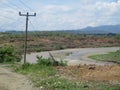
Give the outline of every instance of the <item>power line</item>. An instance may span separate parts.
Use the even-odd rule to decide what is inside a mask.
[[[28,27],[28,20],[30,19],[27,19],[31,16],[36,16],[36,13],[35,13],[32,15],[30,15],[27,11],[27,14],[21,14],[21,12],[19,12],[20,17],[21,16],[25,16],[26,18],[26,27],[25,38],[24,51],[24,63],[26,63],[26,58],[27,46],[27,39]]]
[[[0,15],[0,17],[6,18],[12,20],[16,20],[16,19],[9,17]]]
[[[17,5],[9,1],[7,3],[5,2],[4,3],[0,3],[1,4],[8,7],[11,8],[12,10],[15,10],[17,13],[19,8],[21,10],[21,8],[17,6]],[[1,25],[0,28],[3,28],[6,25],[6,23],[8,23],[8,26],[12,26],[12,24],[14,25],[16,25],[14,24],[15,22],[18,22],[19,19],[16,20],[17,19],[11,18],[11,17],[8,17],[8,15],[7,16],[0,15],[0,17],[6,18],[10,20],[14,20],[12,23],[9,24],[9,22],[6,22]],[[7,11],[6,12],[8,13]],[[8,3],[10,3],[8,4]],[[16,8],[15,7],[16,7]],[[23,9],[22,9],[23,10]],[[25,10],[24,10],[25,11]],[[14,23],[13,22],[14,22]]]
[[[27,8],[32,11],[35,11],[31,8],[21,0],[18,1],[25,6]]]
[[[34,25],[31,21],[30,19],[29,21],[33,29],[34,30],[35,30],[35,26]]]
[[[0,29],[10,30],[12,29],[5,29],[6,27],[6,23],[8,23],[7,25],[7,27],[12,27],[10,28],[14,27],[14,30],[17,30],[18,25],[21,25],[17,23],[19,22],[20,23],[23,21],[19,19],[18,19],[13,22],[9,23],[8,22],[4,22],[0,27]],[[23,24],[23,23],[22,22],[22,24]]]
[[[24,10],[22,6],[22,8],[18,5],[12,2],[8,1],[6,4],[6,2],[2,3],[3,5],[8,7],[16,11],[17,13],[18,11],[19,10],[26,11],[25,8]],[[23,4],[22,3],[22,5],[23,5]],[[25,6],[25,5],[24,4],[24,6]]]
[[[14,9],[17,13],[18,11],[19,10],[6,3],[2,3],[3,5],[8,7],[12,9],[13,11]]]
[[[17,23],[18,19],[15,19],[10,17],[0,15],[0,17],[6,18],[13,21],[13,19],[15,23],[16,21]],[[0,27],[1,28],[5,27],[3,26],[5,25],[7,25],[5,24],[9,22],[7,21],[8,22],[4,22]],[[10,24],[10,26],[11,26],[11,25]]]
[[[9,1],[8,0],[9,4],[12,4],[10,5],[14,6],[21,10],[21,8],[24,12],[25,10],[14,3],[13,3]]]
[[[16,12],[18,12],[18,9],[14,8],[14,6],[18,8],[21,10],[21,8],[16,5],[16,4],[13,3],[12,2],[8,1],[8,3],[2,3],[4,6],[6,6],[12,9],[12,10],[15,10]],[[11,19],[11,20],[16,20],[16,19],[10,17],[4,16],[3,15],[0,15],[1,17],[3,17],[3,18]],[[9,3],[9,4],[8,3]],[[25,10],[24,10],[25,11]],[[8,13],[8,12],[7,13]]]

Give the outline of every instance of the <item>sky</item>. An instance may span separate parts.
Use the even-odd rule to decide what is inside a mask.
[[[94,26],[107,25],[114,25],[119,24],[120,26],[120,0],[0,0],[0,29],[3,30],[25,30],[25,21],[26,17],[22,16],[19,16],[19,12],[20,10],[22,14],[26,14],[26,12],[29,12],[29,14],[34,14],[35,11],[37,15],[36,17],[29,17],[29,30],[41,30],[39,31],[48,30],[64,30],[79,29],[84,28],[89,26],[96,27]]]

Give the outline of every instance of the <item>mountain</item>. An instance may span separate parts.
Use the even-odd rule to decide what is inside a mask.
[[[88,27],[81,29],[75,30],[75,32],[79,33],[83,33],[96,34],[100,34],[111,33],[120,34],[120,25],[105,25],[103,26],[92,27]]]
[[[120,34],[120,25],[102,25],[104,26],[91,27],[87,27],[82,29],[72,30],[57,30],[52,32],[64,32],[69,33],[82,34],[110,34],[108,33],[116,34]],[[15,33],[19,33],[24,31],[9,30],[11,31],[7,31],[8,32]],[[1,31],[5,31],[7,30],[0,30]],[[39,31],[38,29],[37,31]],[[44,29],[43,31],[45,31]],[[52,30],[51,29],[51,31],[52,31]]]

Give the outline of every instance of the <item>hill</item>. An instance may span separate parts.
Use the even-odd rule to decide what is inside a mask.
[[[120,25],[105,25],[103,26],[91,27],[87,27],[82,29],[74,30],[70,30],[68,31],[72,33],[85,34],[108,34],[109,33],[120,34]],[[66,30],[66,32],[67,32],[67,31]]]

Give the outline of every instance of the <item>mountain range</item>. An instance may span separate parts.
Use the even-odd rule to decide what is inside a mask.
[[[62,32],[74,33],[79,34],[106,34],[111,33],[116,34],[120,34],[120,25],[101,25],[103,26],[90,27],[90,26],[85,28],[73,30],[59,30],[58,33],[59,31]],[[21,31],[11,30],[6,32],[16,32],[16,33]],[[5,30],[0,30],[0,32],[7,31]],[[35,29],[34,31],[36,31]],[[39,31],[38,29],[37,31]],[[57,30],[56,29],[56,31],[57,31]]]
[[[85,34],[108,34],[109,33],[120,34],[120,25],[102,25],[104,26],[91,27],[87,27],[82,29],[72,30],[67,30],[72,33]],[[67,32],[67,31],[66,30],[66,32]]]

